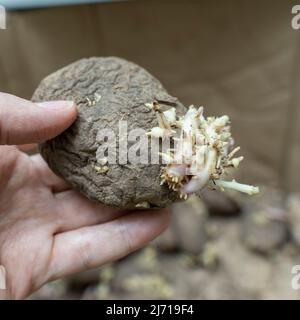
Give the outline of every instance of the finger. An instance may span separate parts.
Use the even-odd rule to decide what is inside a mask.
[[[22,144],[17,146],[20,151],[24,151],[23,152],[32,154],[37,153],[38,149],[37,144]]]
[[[54,239],[52,260],[51,260],[48,278],[52,280],[56,279],[78,272],[98,267],[106,263],[111,262],[128,254],[143,246],[161,233],[168,226],[170,214],[168,209],[158,210],[135,212],[110,222],[100,225],[80,229],[56,235]]]
[[[76,117],[76,108],[74,102],[70,101],[57,101],[38,103],[34,103],[6,93],[0,93],[0,144],[17,144],[38,143],[54,137],[63,131],[72,124]]]
[[[123,210],[110,208],[99,203],[91,201],[75,190],[70,190],[70,186],[65,181],[54,174],[40,155],[35,155],[30,157],[35,164],[35,167],[38,172],[39,178],[45,186],[55,193],[54,198],[53,217],[55,220],[55,233],[67,231],[108,221],[116,218],[127,212]]]
[[[129,211],[108,207],[98,202],[92,201],[88,199],[77,191],[73,190],[68,191],[55,194],[55,204],[56,208],[55,211],[59,215],[59,219],[55,219],[60,222],[59,223],[56,233],[68,231],[105,222],[110,221],[125,214]]]
[[[9,200],[9,196],[8,198],[5,197],[3,192],[7,191],[8,189],[8,183],[12,181],[12,176],[18,166],[19,160],[22,153],[14,146],[0,146],[0,194],[3,200]],[[21,175],[17,175],[13,177],[16,184],[16,182],[17,178]],[[0,216],[2,212],[0,210]]]
[[[40,180],[47,188],[51,189],[51,191],[55,193],[58,192],[62,192],[70,189],[70,187],[68,183],[61,178],[56,175],[49,167],[43,158],[38,154],[37,154],[30,157],[34,164],[34,166],[37,171],[40,178]]]

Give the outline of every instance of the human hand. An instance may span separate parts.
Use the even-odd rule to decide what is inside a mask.
[[[169,220],[169,213],[168,209],[151,211],[125,211],[109,208],[97,203],[90,201],[76,191],[69,188],[67,184],[50,170],[40,155],[30,156],[21,151],[17,145],[40,142],[54,137],[71,125],[76,117],[76,108],[73,102],[50,102],[35,104],[8,94],[0,93],[0,264],[6,269],[6,290],[0,290],[0,298],[23,299],[47,282],[81,271],[97,267],[120,258],[141,247],[157,236],[167,227]]]

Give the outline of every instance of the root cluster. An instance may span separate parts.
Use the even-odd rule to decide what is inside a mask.
[[[239,147],[234,147],[234,141],[231,136],[230,127],[230,121],[229,117],[225,115],[220,117],[205,117],[203,114],[203,107],[196,108],[191,105],[183,117],[177,117],[175,107],[163,112],[157,102],[153,102],[145,105],[156,113],[159,126],[153,128],[147,135],[163,139],[171,139],[175,147],[161,154],[163,161],[167,165],[162,169],[161,176],[161,184],[167,184],[169,188],[179,193],[180,198],[187,199],[189,195],[199,192],[203,188],[207,185],[218,187],[222,190],[227,188],[232,189],[252,195],[259,192],[259,188],[249,185],[239,183],[234,180],[230,181],[223,180],[223,177],[227,175],[230,168],[237,168],[243,159],[242,156],[235,156],[240,149]]]

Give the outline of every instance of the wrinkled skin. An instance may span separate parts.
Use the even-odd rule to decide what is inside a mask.
[[[6,94],[0,93],[0,263],[6,270],[6,278],[7,290],[0,290],[0,299],[20,299],[26,297],[47,282],[81,271],[100,266],[124,256],[142,246],[162,232],[169,223],[169,213],[167,209],[151,211],[123,211],[112,209],[91,201],[72,189],[52,172],[39,155],[29,156],[22,151],[25,147],[20,144],[38,143],[56,136],[69,126],[76,119],[76,109],[73,102],[57,102],[37,104]]]
[[[120,58],[112,57],[95,57],[77,61],[51,74],[41,81],[32,98],[36,102],[52,100],[75,100],[78,107],[78,117],[72,126],[62,134],[41,145],[41,154],[53,171],[68,182],[75,188],[91,199],[96,200],[109,206],[128,209],[134,209],[145,203],[151,207],[165,207],[179,200],[178,193],[172,190],[165,184],[161,184],[161,165],[149,163],[145,164],[128,161],[125,165],[121,163],[108,164],[108,171],[104,174],[99,174],[95,169],[97,162],[97,150],[101,149],[102,142],[97,139],[97,134],[103,130],[112,130],[121,144],[126,135],[119,133],[119,120],[125,121],[128,128],[128,151],[135,141],[130,141],[129,134],[132,130],[140,128],[147,132],[158,125],[157,115],[144,104],[158,100],[162,111],[174,106],[178,115],[184,114],[185,108],[178,99],[170,95],[158,80],[143,68],[133,63]],[[148,154],[151,155],[151,144],[149,139]],[[95,104],[89,105],[87,98]],[[98,98],[94,98],[96,93]]]

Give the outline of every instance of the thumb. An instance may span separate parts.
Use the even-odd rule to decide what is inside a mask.
[[[55,101],[38,103],[34,103],[6,93],[0,93],[0,144],[15,144],[38,143],[52,138],[59,134],[72,124],[76,117],[76,107],[74,102],[70,101]]]

